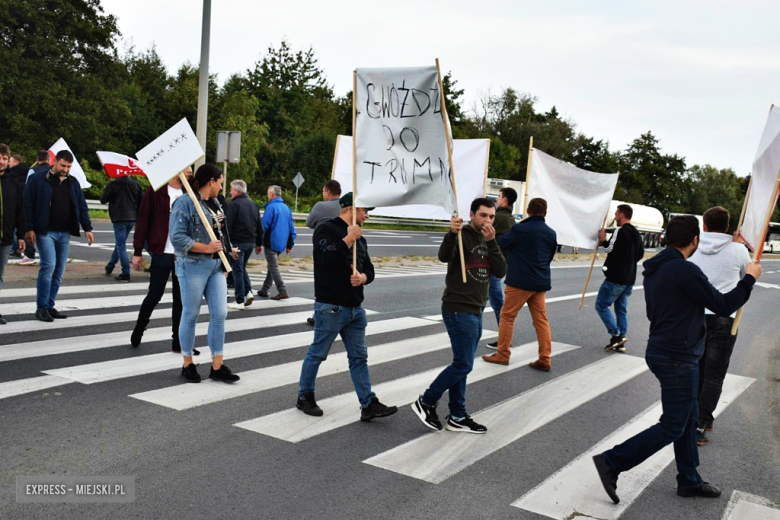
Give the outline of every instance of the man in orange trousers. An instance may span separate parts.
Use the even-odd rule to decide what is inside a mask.
[[[550,266],[557,249],[557,234],[544,222],[547,211],[547,204],[544,199],[536,198],[529,202],[527,210],[528,217],[512,227],[511,231],[499,239],[499,246],[509,254],[506,281],[505,301],[501,313],[499,328],[498,350],[495,354],[482,356],[483,361],[505,365],[509,363],[515,318],[524,305],[528,305],[539,344],[539,359],[529,364],[533,368],[544,371],[551,371],[551,330],[546,311],[546,292],[551,289],[551,277]]]

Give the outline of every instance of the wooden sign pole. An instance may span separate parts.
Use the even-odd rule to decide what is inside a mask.
[[[357,209],[355,205],[357,194],[356,169],[356,127],[357,77],[356,69],[353,72],[353,100],[352,123],[353,163],[353,172],[352,179],[353,183],[352,214],[352,226],[356,225],[356,213]],[[353,246],[353,274],[357,274],[357,241]],[[334,167],[335,165],[335,158],[334,160]]]
[[[184,174],[180,172],[179,177],[184,187],[194,204],[196,210],[209,236],[211,241],[216,241],[217,239],[212,227],[207,218],[203,210],[197,197]],[[220,251],[218,254],[228,274],[233,271],[228,261],[224,251]]]
[[[765,220],[762,229],[762,238],[760,242],[755,245],[752,258],[753,262],[760,262],[763,252],[764,245],[774,209],[777,203],[778,195],[778,190],[780,187],[780,172],[778,172],[775,182],[772,195],[770,198],[770,204],[766,214]],[[732,336],[736,336],[738,331],[739,325],[741,321],[744,309],[744,305],[738,311],[733,324],[731,331]]]
[[[582,309],[585,297],[590,281],[600,245],[597,236],[596,244],[589,271],[578,309]],[[605,217],[601,229],[604,229],[608,220],[609,216],[609,209]],[[618,180],[619,178],[620,172],[618,172]],[[613,191],[613,198],[614,196],[614,189]],[[617,181],[616,184],[617,187]]]
[[[450,170],[450,178],[456,203],[457,205],[457,189],[455,179],[451,137],[449,128],[447,125],[448,118],[446,110],[445,95],[443,88],[441,73],[438,58],[436,58],[436,63],[441,102],[441,110],[443,118]],[[461,230],[458,234],[458,242],[463,284],[467,283],[464,251]],[[455,217],[459,217],[457,209]]]
[[[340,142],[340,135],[337,136],[336,148],[335,150],[333,162],[331,175],[331,179],[335,179],[335,169],[337,161],[338,154]]]

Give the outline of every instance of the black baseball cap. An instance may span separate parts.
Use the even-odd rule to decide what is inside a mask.
[[[341,197],[339,200],[340,206],[343,208],[349,207],[353,205],[353,193],[349,192]],[[366,210],[369,211],[376,209],[373,207],[367,207]]]

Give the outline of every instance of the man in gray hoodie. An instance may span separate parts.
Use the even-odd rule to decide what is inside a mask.
[[[689,261],[697,265],[716,289],[722,293],[727,293],[736,287],[738,283],[744,276],[746,268],[751,261],[748,251],[743,244],[734,241],[732,236],[728,234],[730,214],[724,207],[716,206],[706,211],[703,216],[703,232],[700,238],[700,245]],[[697,430],[697,445],[702,446],[709,442],[705,432],[713,430],[713,414],[720,397],[724,380],[736,340],[730,333],[735,317],[721,317],[706,309],[706,328],[705,351],[699,362],[699,424]]]

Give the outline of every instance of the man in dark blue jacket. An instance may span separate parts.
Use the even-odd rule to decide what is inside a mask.
[[[486,355],[481,358],[487,362],[507,365],[510,359],[515,317],[527,302],[539,344],[539,359],[529,364],[533,368],[544,371],[551,371],[551,331],[546,312],[546,292],[551,289],[551,275],[550,266],[557,249],[557,234],[544,222],[547,211],[547,202],[541,198],[534,198],[528,204],[527,213],[528,217],[512,227],[510,231],[498,240],[498,245],[509,254],[506,281],[505,300],[499,323],[498,351],[492,355]]]
[[[45,322],[68,317],[56,310],[55,306],[57,294],[61,284],[68,256],[71,235],[80,237],[79,224],[84,230],[90,246],[94,241],[91,223],[85,198],[78,181],[69,174],[74,158],[70,151],[64,150],[57,154],[54,165],[51,169],[34,174],[29,178],[24,190],[24,202],[28,229],[25,238],[32,245],[37,242],[40,254],[40,266],[37,282],[37,305],[36,318]]]
[[[762,271],[760,264],[751,263],[747,268],[745,276],[731,292],[723,294],[715,289],[698,266],[686,261],[697,249],[699,242],[699,222],[694,216],[678,216],[670,221],[667,231],[667,249],[644,263],[644,286],[648,317],[651,323],[646,358],[647,365],[660,382],[663,414],[658,423],[608,451],[592,457],[606,492],[615,503],[620,502],[616,492],[618,474],[635,467],[669,444],[673,442],[677,467],[678,495],[684,497],[699,496],[713,498],[720,496],[720,490],[703,481],[696,469],[699,464],[696,430],[698,423],[698,362],[703,353],[706,332],[705,319],[705,307],[718,315],[727,317],[746,303],[749,298],[752,288]]]

